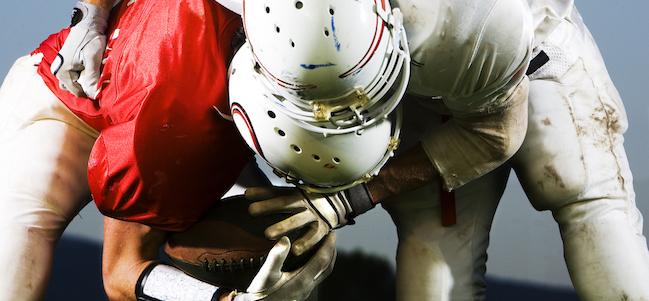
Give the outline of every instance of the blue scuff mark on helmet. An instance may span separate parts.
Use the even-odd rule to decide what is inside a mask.
[[[308,69],[314,69],[318,68],[325,67],[335,66],[335,64],[331,63],[327,63],[325,64],[303,64],[299,65],[303,68]]]
[[[335,47],[338,52],[340,51],[341,46],[337,38],[336,30],[334,21],[334,17],[332,14],[331,19],[331,25],[334,39],[334,43]]]

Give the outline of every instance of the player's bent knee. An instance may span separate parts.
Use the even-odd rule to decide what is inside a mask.
[[[397,258],[397,296],[402,300],[442,300],[447,299],[453,286],[453,277],[449,266],[446,262],[441,252],[416,236],[410,236],[402,239],[399,243]]]

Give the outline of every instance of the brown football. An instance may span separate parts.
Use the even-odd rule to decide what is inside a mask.
[[[269,251],[274,245],[276,241],[271,241],[264,236],[264,230],[269,226],[290,216],[289,214],[277,214],[261,217],[253,217],[248,214],[248,207],[251,202],[242,196],[237,196],[224,199],[216,205],[200,220],[187,231],[173,234],[168,239],[164,247],[164,251],[171,263],[188,274],[217,286],[245,290],[249,285],[263,263]],[[284,265],[284,270],[291,270],[303,264],[310,257],[308,253],[297,257],[290,255]],[[292,241],[300,234],[296,233],[290,236]]]

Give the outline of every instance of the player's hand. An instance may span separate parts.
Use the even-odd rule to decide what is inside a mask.
[[[270,251],[268,257],[255,278],[245,292],[238,293],[234,293],[232,301],[253,301],[257,300],[272,301],[299,300],[304,300],[309,297],[312,290],[330,274],[333,268],[336,256],[335,244],[336,240],[335,233],[331,232],[324,239],[318,250],[308,262],[303,266],[293,271],[284,272],[282,269],[283,264],[290,251],[291,243],[287,237],[282,237],[279,241]]]
[[[262,216],[277,213],[291,213],[291,216],[267,228],[265,234],[267,238],[274,240],[303,227],[307,227],[307,231],[294,242],[292,252],[298,256],[309,250],[333,229],[339,228],[347,224],[353,224],[353,217],[375,207],[366,185],[362,184],[334,194],[325,194],[309,193],[296,188],[258,187],[247,189],[245,193],[246,198],[254,202],[249,206],[249,213],[253,216]]]
[[[96,97],[103,56],[107,41],[105,34],[108,24],[109,11],[100,7],[78,1],[74,10],[72,20],[70,32],[51,67],[51,73],[58,78],[60,88],[80,97]]]

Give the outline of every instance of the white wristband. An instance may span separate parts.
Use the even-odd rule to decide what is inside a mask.
[[[143,274],[136,290],[136,294],[139,300],[176,300],[199,301],[211,301],[218,289],[218,287],[199,280],[188,275],[176,268],[165,264],[156,264],[152,269],[147,268]]]

